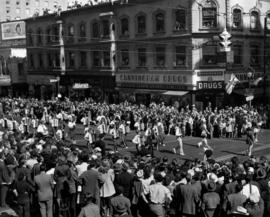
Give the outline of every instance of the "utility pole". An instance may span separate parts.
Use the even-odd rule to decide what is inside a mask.
[[[266,71],[266,46],[267,48],[266,44],[267,40],[266,41],[267,35],[267,17],[268,19],[267,15],[264,20],[264,55],[263,59],[264,63],[263,70],[263,104],[265,105],[267,100],[266,97],[266,76],[267,78]]]

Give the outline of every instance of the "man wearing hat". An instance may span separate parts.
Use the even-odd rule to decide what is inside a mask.
[[[220,203],[220,196],[215,192],[216,188],[216,183],[213,181],[209,181],[206,186],[207,192],[203,194],[202,205],[202,209],[204,210],[208,217],[213,217],[216,209],[217,207]]]
[[[124,189],[122,186],[118,186],[116,189],[116,194],[111,200],[111,212],[113,216],[114,217],[123,217],[123,216],[127,217],[131,215],[131,211],[130,208],[131,204],[129,199],[123,195]]]
[[[85,197],[86,206],[85,206],[82,208],[80,213],[78,217],[100,217],[100,211],[99,206],[94,203],[95,201],[95,199],[93,195],[94,194],[88,193]]]

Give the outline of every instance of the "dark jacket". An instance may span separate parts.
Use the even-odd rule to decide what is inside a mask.
[[[129,174],[131,173],[125,172],[123,172],[118,175],[117,174],[117,178],[114,183],[115,187],[120,186],[122,186],[124,189],[123,195],[128,198],[130,198],[131,194],[131,190],[133,179],[133,175]]]

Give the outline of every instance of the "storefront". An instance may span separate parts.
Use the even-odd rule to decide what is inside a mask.
[[[116,74],[116,84],[119,95],[120,101],[128,100],[138,104],[142,103],[147,105],[151,102],[158,102],[156,103],[164,102],[167,104],[173,104],[177,101],[181,106],[184,106],[192,103],[192,95],[191,91],[195,88],[192,82],[193,80],[191,71],[174,71],[170,72],[164,71],[149,71],[142,73],[120,72]]]

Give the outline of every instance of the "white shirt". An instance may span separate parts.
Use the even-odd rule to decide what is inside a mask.
[[[44,124],[40,124],[37,129],[37,132],[43,134],[44,135],[48,135],[49,133],[47,128]]]
[[[83,172],[87,171],[88,163],[84,162],[82,163],[81,164],[76,166],[78,174],[79,177]]]
[[[244,184],[242,191],[240,192],[248,198],[250,197],[251,193],[254,194],[259,195],[260,197],[260,193],[258,187],[256,185],[250,184],[246,184],[245,186]],[[251,185],[251,189],[250,190],[250,185]]]

